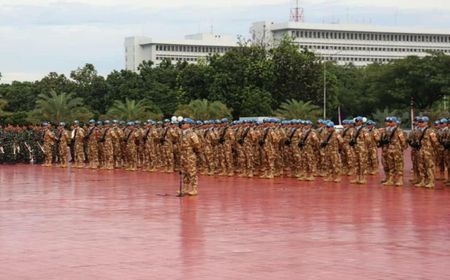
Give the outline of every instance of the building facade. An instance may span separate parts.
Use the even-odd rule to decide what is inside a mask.
[[[295,22],[276,23],[270,22],[255,22],[250,29],[252,40],[255,44],[260,44],[270,48],[275,46],[286,36],[293,38],[294,42],[298,44],[300,48],[308,49],[326,61],[335,61],[341,64],[353,63],[354,65],[361,66],[376,62],[385,63],[395,59],[400,59],[409,56],[416,56],[423,57],[431,51],[439,51],[450,55],[450,31],[408,28],[386,27],[380,27],[364,25],[318,24]]]
[[[155,65],[159,65],[164,59],[169,59],[174,62],[185,61],[189,63],[197,63],[197,61],[206,59],[208,56],[216,54],[223,54],[232,48],[237,47],[237,41],[230,36],[208,33],[202,33],[198,34],[190,35],[185,36],[184,40],[154,40],[148,37],[129,37],[125,39],[125,60],[126,70],[137,71],[140,64],[144,61],[152,60]]]

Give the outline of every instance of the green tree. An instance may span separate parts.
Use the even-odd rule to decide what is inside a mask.
[[[306,50],[299,50],[298,45],[294,44],[292,40],[288,38],[284,38],[277,47],[271,50],[271,58],[273,66],[273,81],[271,91],[274,103],[272,107],[277,108],[283,102],[291,99],[311,101],[314,104],[320,104],[322,101],[323,83],[322,66],[318,58],[313,53]]]
[[[85,66],[76,70],[71,72],[70,77],[74,80],[75,84],[75,88],[74,90],[77,96],[82,98],[91,109],[97,112],[101,113],[105,113],[107,109],[107,85],[105,79],[101,76],[99,76],[93,64],[86,64]]]
[[[258,88],[244,88],[242,92],[243,100],[242,105],[241,116],[246,117],[270,116],[272,114],[272,110],[271,106],[273,101],[272,100],[272,96],[269,91],[262,90]]]
[[[189,117],[195,119],[200,120],[217,119],[227,117],[231,117],[231,111],[226,105],[219,101],[215,101],[211,102],[205,99],[201,100],[195,100],[191,101],[188,105],[180,105],[177,110],[174,114],[177,115],[181,115],[185,117]]]
[[[48,94],[39,94],[36,104],[36,108],[30,113],[29,118],[30,122],[37,122],[45,120],[54,122],[67,121],[78,119],[82,121],[86,121],[94,115],[84,106],[81,98],[75,97],[73,93],[64,93],[58,94],[53,90]]]
[[[148,118],[157,120],[162,118],[162,113],[160,109],[149,100],[141,100],[137,101],[133,100],[125,99],[125,102],[118,100],[114,102],[112,106],[108,111],[106,115],[109,118],[114,118],[124,120],[147,120]]]
[[[293,99],[281,104],[279,109],[275,112],[277,116],[287,119],[310,119],[314,121],[320,116],[321,112],[320,107],[313,105],[310,100],[306,102],[294,100]]]

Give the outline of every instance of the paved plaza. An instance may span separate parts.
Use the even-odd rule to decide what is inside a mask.
[[[318,182],[307,183],[288,178],[271,180],[249,179],[234,177],[200,177],[200,196],[180,199],[174,196],[179,184],[179,174],[49,168],[27,165],[0,165],[0,279],[261,279],[450,279],[450,188],[445,188],[440,181],[434,191],[406,186],[402,188],[380,186],[378,176],[370,177],[368,186],[350,185],[347,178],[340,185]]]

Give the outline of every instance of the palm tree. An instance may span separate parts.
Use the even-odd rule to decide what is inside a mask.
[[[191,101],[187,106],[186,104],[178,106],[177,111],[173,114],[188,117],[199,120],[215,119],[227,117],[231,117],[231,111],[226,105],[219,101],[215,101],[211,102],[205,99],[199,99]]]
[[[0,117],[3,117],[8,115],[10,113],[8,113],[2,110],[6,107],[7,104],[7,101],[3,99],[0,99]]]
[[[279,109],[275,112],[277,116],[282,118],[289,119],[310,119],[315,120],[320,116],[321,112],[319,107],[311,103],[311,101],[303,102],[305,101],[299,101],[292,99],[281,104]]]
[[[36,103],[35,109],[29,115],[28,119],[33,122],[44,120],[55,122],[66,121],[77,119],[85,121],[92,117],[94,115],[84,106],[82,98],[74,97],[74,93],[64,93],[58,94],[53,90],[48,94],[39,94]]]
[[[106,116],[110,118],[115,118],[125,120],[145,120],[149,118],[152,119],[162,119],[162,113],[160,109],[150,101],[146,100],[138,100],[140,101],[126,99],[125,102],[116,100],[108,111]]]

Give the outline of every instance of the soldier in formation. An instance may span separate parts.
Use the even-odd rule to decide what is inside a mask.
[[[342,177],[349,177],[352,184],[367,184],[367,177],[379,173],[379,162],[378,151],[381,150],[381,162],[385,177],[382,183],[386,186],[403,186],[404,152],[410,145],[413,168],[412,184],[417,187],[434,188],[436,179],[446,179],[445,185],[450,185],[449,171],[450,155],[450,132],[448,119],[441,119],[431,128],[429,117],[417,117],[414,121],[414,129],[407,135],[400,127],[400,120],[395,117],[387,117],[383,127],[377,128],[375,122],[362,117],[343,120],[344,129],[337,129],[334,123],[328,120],[319,120],[315,129],[311,120],[281,121],[275,118],[266,118],[263,122],[249,121],[230,122],[226,119],[199,122],[187,119],[181,127],[176,118],[162,122],[149,120],[144,123],[131,121],[126,123],[115,120],[102,122],[90,121],[87,126],[75,120],[68,131],[65,123],[60,123],[56,130],[47,123],[40,127],[18,128],[8,126],[0,130],[0,159],[4,162],[42,162],[45,167],[56,163],[65,169],[71,159],[76,168],[142,170],[146,171],[173,172],[181,170],[186,177],[184,193],[194,195],[198,192],[194,171],[206,175],[253,177],[268,179],[284,176],[296,178],[302,181],[312,182],[323,176],[326,181],[339,183]]]

